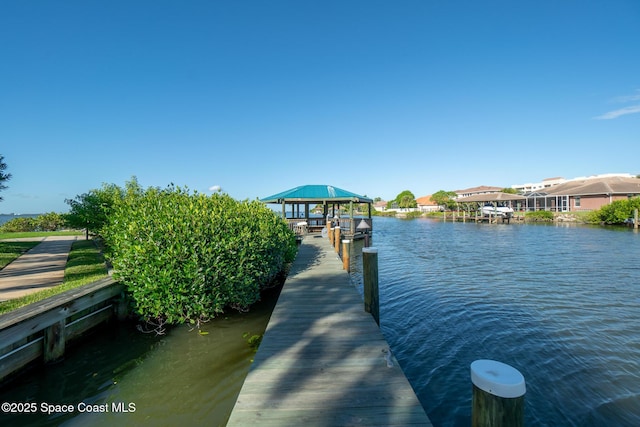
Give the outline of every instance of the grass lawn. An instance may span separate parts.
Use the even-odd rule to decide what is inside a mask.
[[[4,267],[10,263],[15,259],[35,246],[41,242],[35,241],[33,242],[0,242],[0,269],[4,268]]]
[[[71,249],[65,270],[65,274],[63,283],[55,287],[37,292],[20,298],[13,299],[8,301],[0,302],[0,314],[4,313],[66,291],[98,280],[107,276],[107,271],[104,258],[100,250],[96,245],[93,240],[83,240],[74,242]],[[10,242],[0,242],[1,245]],[[37,244],[38,242],[28,242]]]
[[[71,230],[69,231],[41,232],[0,232],[0,240],[7,239],[26,238],[37,237],[60,236],[64,236],[81,235],[85,234],[81,231],[77,231]]]

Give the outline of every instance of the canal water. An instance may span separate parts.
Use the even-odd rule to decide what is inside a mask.
[[[19,403],[35,403],[38,407],[34,414],[0,412],[0,426],[146,426],[225,426],[255,353],[248,342],[252,336],[263,334],[280,289],[271,289],[264,294],[262,300],[248,313],[233,312],[202,325],[203,335],[185,326],[172,329],[163,336],[142,333],[136,329],[136,324],[126,322],[101,328],[67,351],[63,362],[31,371],[0,389],[0,402]],[[68,405],[51,408],[51,414],[43,413],[43,405]]]
[[[527,389],[525,397],[525,424],[531,426],[640,426],[640,235],[626,228],[621,229],[567,225],[545,225],[452,223],[425,219],[407,220],[375,218],[374,246],[378,248],[381,328],[435,426],[469,426],[471,418],[470,364],[476,359],[493,359],[512,365],[524,375]],[[361,287],[362,279],[356,270],[353,280]]]
[[[454,223],[423,219],[375,218],[373,241],[378,250],[382,330],[435,427],[471,425],[471,387],[469,365],[476,359],[494,359],[514,366],[526,379],[525,422],[528,426],[640,426],[640,235],[627,229],[556,225]],[[277,294],[273,293],[249,313],[231,313],[203,326],[206,336],[179,326],[163,337],[141,334],[131,325],[101,330],[80,345],[70,348],[63,363],[34,370],[0,390],[0,402],[28,402],[75,405],[73,413],[23,415],[0,413],[0,425],[22,426],[201,425],[224,426],[254,355],[246,339],[264,331]],[[108,413],[81,413],[76,409],[81,404],[113,405]],[[352,279],[362,292],[361,261],[354,255]]]

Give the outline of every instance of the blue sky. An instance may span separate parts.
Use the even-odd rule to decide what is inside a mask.
[[[171,183],[204,193],[215,184],[236,199],[262,198],[298,185],[328,184],[373,197],[392,198],[407,188],[418,196],[481,185],[509,186],[559,176],[568,178],[603,173],[639,173],[640,101],[640,4],[637,0],[433,1],[261,1],[31,1],[0,2],[0,151],[13,177],[1,194],[0,212],[31,213],[68,210],[64,201],[107,183],[122,185],[134,175],[143,186],[165,186]]]

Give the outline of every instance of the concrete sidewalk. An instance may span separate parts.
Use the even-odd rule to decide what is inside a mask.
[[[51,236],[43,238],[36,238],[42,242],[12,262],[0,271],[0,301],[16,298],[61,284],[63,280],[65,267],[72,243],[83,236]]]

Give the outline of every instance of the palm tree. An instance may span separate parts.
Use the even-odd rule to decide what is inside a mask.
[[[0,191],[8,188],[4,183],[9,180],[10,180],[11,176],[11,174],[6,173],[2,172],[7,169],[7,165],[4,162],[4,156],[0,155]],[[0,197],[0,201],[3,201],[2,197]]]

